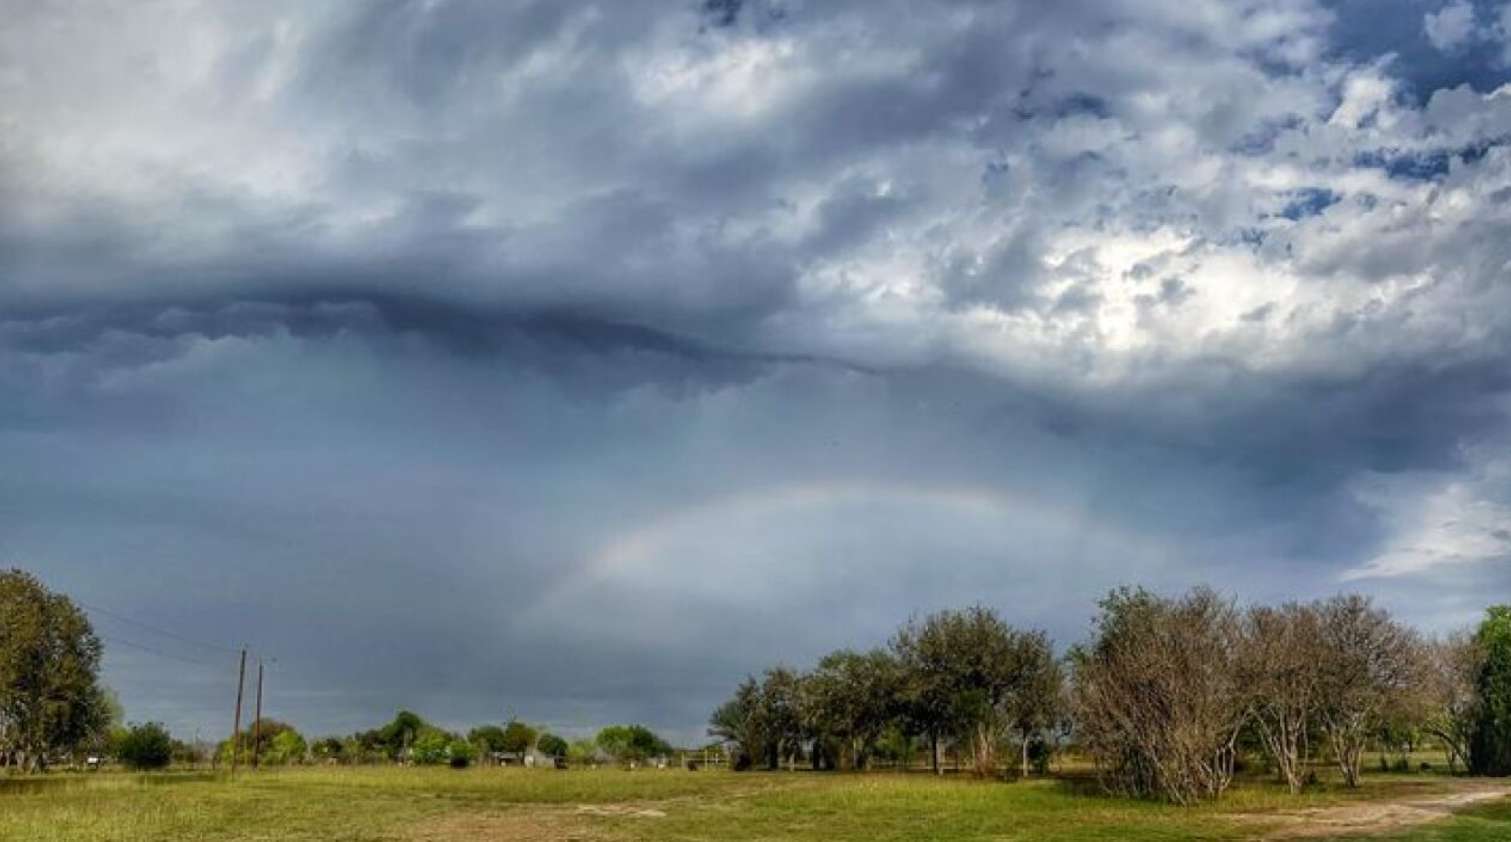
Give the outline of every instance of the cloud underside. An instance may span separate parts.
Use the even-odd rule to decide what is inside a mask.
[[[428,3],[189,5],[40,4],[16,10],[0,44],[0,554],[89,601],[225,643],[250,640],[279,656],[280,712],[314,730],[352,729],[408,704],[457,723],[515,712],[569,729],[640,718],[691,740],[705,711],[744,670],[842,645],[874,645],[911,612],[981,600],[1068,643],[1082,633],[1095,596],[1122,581],[1175,589],[1200,580],[1257,600],[1365,589],[1432,629],[1464,623],[1511,583],[1511,488],[1506,467],[1511,278],[1511,106],[1501,9],[1485,3],[1400,3],[1396,15],[1351,2],[749,3]],[[223,656],[99,620],[106,634],[182,657],[113,645],[110,668],[132,715],[190,728],[219,722]]]

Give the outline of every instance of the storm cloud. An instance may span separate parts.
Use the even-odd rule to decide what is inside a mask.
[[[383,2],[358,3],[8,3],[0,55],[0,556],[92,606],[128,716],[214,737],[228,730],[235,656],[243,642],[270,660],[269,712],[318,734],[371,726],[404,705],[453,726],[516,715],[572,733],[634,719],[694,742],[708,711],[745,672],[845,645],[875,645],[911,613],[981,601],[1068,644],[1084,633],[1095,597],[1124,582],[1172,590],[1203,581],[1248,600],[1363,591],[1429,630],[1460,626],[1511,587],[1511,5],[1467,0],[1003,2]]]

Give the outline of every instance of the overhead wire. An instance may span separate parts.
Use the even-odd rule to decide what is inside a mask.
[[[187,644],[201,647],[208,650],[234,654],[241,651],[237,648],[192,638],[131,618],[116,612],[75,599],[76,603],[91,612],[100,614],[126,624]]]
[[[164,658],[196,665],[209,667],[213,665],[203,661],[178,655],[161,650],[151,646],[127,639],[112,636],[100,635],[100,639],[113,643],[122,645]]]

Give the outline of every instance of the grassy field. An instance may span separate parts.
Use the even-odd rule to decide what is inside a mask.
[[[855,775],[654,771],[361,768],[264,771],[235,779],[193,774],[68,776],[0,781],[0,839],[42,842],[177,840],[462,840],[549,839],[616,840],[963,840],[1208,840],[1264,838],[1276,833],[1317,838],[1361,827],[1368,838],[1416,842],[1503,842],[1511,838],[1511,802],[1500,792],[1480,792],[1486,784],[1430,775],[1376,775],[1357,793],[1328,785],[1295,799],[1257,780],[1240,785],[1220,804],[1188,809],[1103,797],[1082,779],[1039,780],[1022,783],[987,783],[915,773]],[[1362,816],[1417,815],[1402,805],[1461,795],[1471,786],[1480,800],[1449,816],[1434,806],[1428,823],[1349,824]]]

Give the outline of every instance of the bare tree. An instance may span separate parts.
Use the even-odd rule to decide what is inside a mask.
[[[1159,795],[1180,805],[1220,796],[1232,780],[1236,739],[1245,719],[1245,705],[1238,687],[1236,651],[1239,632],[1238,613],[1231,603],[1208,588],[1196,588],[1180,599],[1164,599],[1143,590],[1118,590],[1102,601],[1093,641],[1072,653],[1078,726],[1084,742],[1095,758],[1104,784],[1115,791],[1137,796]]]
[[[1242,641],[1238,658],[1239,686],[1244,693],[1255,730],[1291,793],[1299,793],[1304,781],[1304,747],[1307,733],[1319,702],[1321,675],[1318,647],[1320,624],[1318,612],[1314,606],[1288,603],[1279,607],[1255,606],[1244,616]]]
[[[1477,686],[1484,664],[1484,653],[1473,634],[1460,632],[1429,642],[1424,650],[1427,709],[1422,722],[1422,730],[1442,741],[1447,754],[1450,772],[1456,771],[1459,761],[1468,767],[1470,745],[1479,716],[1481,701]]]
[[[1382,723],[1385,713],[1398,704],[1404,694],[1420,684],[1421,671],[1417,636],[1410,629],[1394,621],[1385,610],[1374,607],[1368,598],[1358,595],[1341,595],[1318,604],[1320,693],[1319,722],[1348,786],[1359,786],[1363,752],[1368,735]]]

